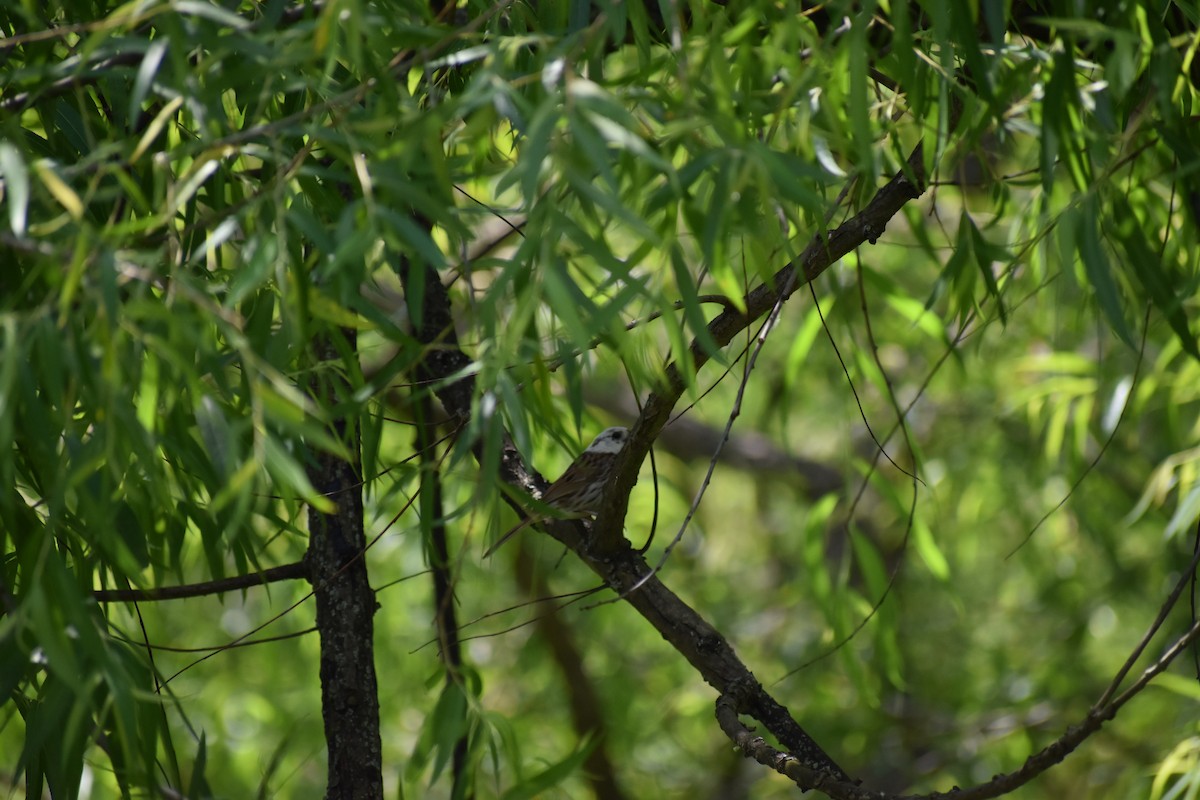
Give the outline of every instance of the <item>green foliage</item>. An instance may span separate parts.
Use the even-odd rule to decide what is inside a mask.
[[[727,633],[767,684],[824,654],[779,691],[837,759],[920,790],[967,783],[1014,766],[1084,712],[1153,614],[1200,510],[1197,199],[1200,195],[1194,3],[830,3],[462,3],[446,9],[394,1],[110,3],[63,0],[0,7],[0,181],[0,755],[0,777],[34,796],[136,796],[166,785],[194,796],[317,795],[324,783],[316,652],[304,585],[165,604],[96,603],[96,590],[157,588],[241,575],[302,557],[306,507],[333,510],[305,472],[317,451],[349,457],[360,434],[379,618],[386,775],[404,796],[448,796],[453,747],[465,735],[473,784],[482,797],[586,792],[580,764],[604,746],[628,785],[685,797],[736,771],[699,678],[624,606],[563,611],[605,704],[606,737],[574,732],[563,711],[571,695],[544,640],[518,628],[546,606],[485,618],[529,598],[503,581],[509,563],[478,564],[484,538],[510,523],[497,494],[502,429],[549,476],[620,412],[596,399],[600,385],[654,390],[668,361],[678,361],[698,419],[718,428],[740,402],[740,424],[845,477],[847,491],[814,498],[788,473],[749,478],[722,469],[664,576]],[[420,268],[396,300],[397,273],[427,266],[450,291],[475,390],[472,420],[441,460],[460,607],[470,641],[466,683],[445,682],[433,649],[427,584],[400,580],[425,568],[415,497],[410,405],[443,388],[417,379],[428,285]],[[735,387],[753,332],[720,350],[706,324],[798,256],[811,239],[863,209],[921,141],[933,189],[831,270],[790,301],[769,331],[744,398]],[[1116,795],[1173,797],[1196,791],[1193,715],[1148,695],[1114,724],[1143,748],[1071,759],[1039,792],[1104,782]],[[662,454],[656,556],[682,520],[705,464]],[[587,589],[595,581],[532,534],[534,572],[558,593]],[[651,474],[643,471],[627,531],[639,543],[651,526]],[[334,374],[352,389],[326,403],[309,390]],[[696,374],[685,356],[692,343],[721,363]],[[468,258],[500,218],[508,240]],[[756,797],[793,791],[754,772]],[[220,650],[247,634],[283,640]]]

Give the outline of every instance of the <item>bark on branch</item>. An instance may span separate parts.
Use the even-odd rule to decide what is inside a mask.
[[[98,603],[121,602],[151,602],[205,596],[246,589],[286,580],[292,580],[309,577],[309,568],[302,562],[296,562],[253,573],[191,584],[143,589],[114,589],[94,590],[91,595]]]

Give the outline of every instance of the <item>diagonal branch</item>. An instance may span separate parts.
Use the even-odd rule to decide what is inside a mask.
[[[724,347],[738,334],[777,305],[786,301],[795,291],[813,280],[838,260],[865,243],[875,243],[890,221],[904,205],[924,193],[927,179],[924,163],[924,143],[919,143],[910,155],[905,168],[882,187],[863,210],[831,232],[815,235],[801,255],[776,272],[770,284],[763,284],[744,295],[745,312],[731,305],[709,323],[707,331],[718,346]],[[677,361],[666,367],[660,389],[649,396],[622,455],[619,465],[608,485],[603,506],[608,511],[597,519],[594,531],[599,552],[618,547],[629,498],[642,463],[686,387],[685,381]],[[693,340],[689,354],[693,370],[698,370],[711,358],[698,340]],[[956,127],[959,112],[956,104],[952,110],[949,128]]]

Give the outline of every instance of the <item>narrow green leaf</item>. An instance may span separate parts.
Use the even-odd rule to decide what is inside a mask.
[[[235,444],[231,430],[223,410],[210,395],[205,394],[201,396],[195,407],[195,416],[200,435],[206,450],[219,476],[228,476],[233,470]]]
[[[242,249],[242,263],[231,281],[223,303],[228,309],[236,306],[252,292],[258,289],[272,274],[279,255],[277,238],[273,236],[253,236],[247,240]]]
[[[873,186],[879,170],[877,153],[868,110],[872,104],[867,79],[867,58],[871,50],[866,37],[870,17],[869,13],[861,12],[854,21],[849,35],[851,44],[848,49],[849,69],[848,104],[847,112],[850,120],[856,152],[854,170],[859,176],[863,186]]]
[[[201,729],[198,745],[196,758],[193,764],[192,773],[189,783],[188,797],[205,797],[212,796],[206,777],[207,755],[206,733]]]
[[[1055,57],[1052,75],[1047,87],[1043,104],[1043,113],[1047,124],[1051,125],[1056,132],[1057,155],[1067,169],[1077,191],[1084,192],[1089,191],[1092,185],[1090,165],[1085,145],[1085,132],[1079,115],[1079,95],[1076,83],[1076,64],[1070,52],[1064,50]]]
[[[609,191],[614,193],[619,191],[620,184],[613,169],[607,145],[591,124],[592,116],[574,113],[568,115],[568,124],[574,143],[574,154],[590,165],[599,176]]]
[[[228,11],[215,3],[205,2],[201,0],[174,0],[172,6],[176,12],[182,15],[191,15],[204,18],[239,31],[248,29],[251,25],[250,21]]]
[[[423,263],[439,271],[445,267],[445,255],[426,230],[417,224],[410,215],[381,208],[377,208],[376,212],[398,236],[401,241],[409,246],[412,252],[420,258]]]
[[[916,550],[933,576],[943,582],[948,580],[950,576],[950,569],[947,559],[938,546],[928,526],[920,517],[913,520],[913,542]]]
[[[1087,276],[1101,311],[1108,320],[1114,332],[1130,347],[1136,347],[1132,331],[1129,326],[1121,300],[1119,287],[1103,245],[1098,224],[1101,213],[1096,195],[1089,195],[1077,213],[1076,244]]]
[[[856,528],[852,528],[851,539],[857,563],[861,570],[868,593],[875,598],[881,596],[888,586],[888,575],[878,548],[869,537]]]
[[[971,253],[983,279],[989,296],[995,301],[998,314],[1002,324],[1007,324],[1007,314],[993,269],[995,250],[984,238],[969,214],[964,207],[960,220],[960,225],[965,225],[970,237]]]
[[[1144,231],[1138,224],[1139,216],[1124,196],[1114,193],[1110,199],[1113,204],[1112,221],[1106,220],[1125,252],[1127,265],[1142,284],[1156,309],[1164,316],[1176,334],[1185,352],[1200,362],[1200,350],[1183,305],[1184,297],[1195,291],[1195,286],[1168,273],[1162,260],[1146,241]]]
[[[590,321],[595,315],[595,305],[570,277],[565,268],[559,265],[547,265],[542,270],[545,296],[549,306],[556,312],[556,320],[567,332],[575,347],[586,347],[592,338]]]
[[[1200,704],[1200,685],[1193,679],[1185,675],[1165,672],[1155,678],[1153,685],[1159,689],[1163,689]]]
[[[539,796],[551,790],[581,768],[585,760],[598,743],[595,739],[589,738],[584,740],[576,750],[563,759],[508,790],[502,796],[503,800],[525,800]]]
[[[4,180],[5,201],[8,207],[9,225],[15,235],[24,236],[26,230],[29,195],[29,173],[21,152],[9,142],[0,140],[0,175]]]
[[[0,317],[0,393],[0,453],[11,453],[14,436],[14,426],[19,413],[18,404],[17,369],[25,360],[21,354],[21,339],[16,316],[5,314]],[[0,479],[4,486],[15,487],[14,472],[16,466],[14,458],[2,458],[0,462]],[[15,500],[12,492],[2,491],[0,495],[0,507],[7,506]]]
[[[177,111],[184,102],[184,98],[180,96],[172,97],[154,117],[139,140],[129,159],[130,164],[135,164],[149,148],[161,133],[166,124]]]
[[[568,32],[572,34],[579,32],[588,26],[592,4],[590,0],[566,0],[568,4]]]
[[[973,14],[979,8],[975,4],[952,1],[942,6],[950,14],[950,24],[955,40],[953,49],[956,57],[965,59],[966,67],[965,73],[971,82],[977,95],[986,103],[990,105],[993,101],[994,95],[990,70],[980,47],[980,37],[976,30]]]
[[[716,341],[712,338],[703,309],[698,300],[697,288],[694,284],[681,255],[676,251],[672,251],[672,265],[680,292],[679,299],[683,305],[684,317],[696,341],[709,356],[719,363],[724,363],[725,357]]]
[[[166,37],[152,40],[147,47],[138,70],[131,93],[127,114],[127,125],[133,130],[142,112],[142,105],[158,71],[169,44],[169,39]]]
[[[1182,531],[1191,529],[1200,515],[1200,482],[1191,486],[1190,490],[1180,500],[1174,513],[1168,523],[1164,532],[1165,536],[1174,536]]]
[[[336,505],[334,501],[318,493],[312,485],[301,465],[272,435],[263,437],[264,465],[282,494],[287,495],[298,496],[324,514],[336,513]]]
[[[1062,120],[1068,113],[1068,85],[1069,75],[1064,73],[1059,60],[1056,60],[1049,80],[1046,84],[1045,94],[1040,105],[1042,116],[1040,144],[1040,173],[1043,193],[1047,196],[1052,196],[1061,142],[1059,131],[1070,125]]]
[[[434,755],[434,759],[430,783],[433,784],[450,761],[458,741],[466,733],[468,705],[463,689],[457,682],[450,681],[446,683],[435,707],[430,716],[429,724]]]
[[[175,192],[172,205],[172,213],[178,213],[191,199],[199,189],[220,166],[217,154],[211,152],[197,163],[193,165],[189,175]]]
[[[73,219],[77,220],[81,218],[84,212],[84,206],[80,197],[57,173],[52,162],[44,160],[34,163],[35,170],[42,184],[67,212]]]
[[[829,521],[838,505],[838,497],[832,493],[822,498],[810,509],[803,522],[804,543],[802,553],[806,569],[807,581],[811,588],[815,600],[821,608],[826,619],[832,623],[835,603],[833,582],[826,556],[825,532]]]

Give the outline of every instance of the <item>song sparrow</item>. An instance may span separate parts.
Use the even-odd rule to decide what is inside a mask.
[[[628,438],[628,429],[621,427],[612,427],[603,431],[546,490],[539,499],[541,503],[563,513],[554,515],[529,516],[501,536],[484,554],[485,559],[515,534],[529,525],[551,517],[560,518],[580,518],[597,514],[603,490],[616,458]]]

